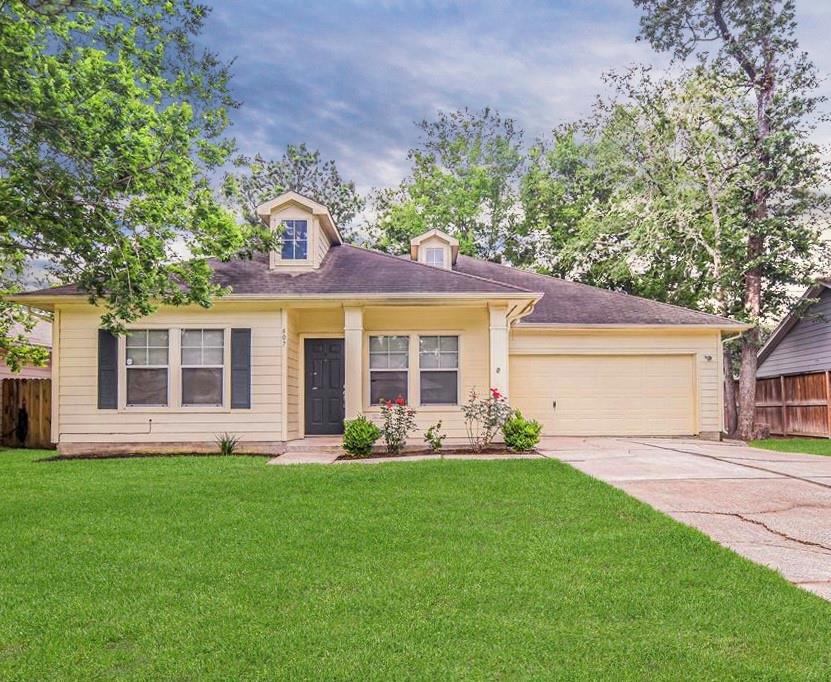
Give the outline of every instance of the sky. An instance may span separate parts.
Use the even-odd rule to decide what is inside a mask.
[[[587,115],[596,96],[603,93],[602,73],[637,62],[664,68],[669,59],[652,51],[647,43],[637,42],[639,12],[629,0],[532,0],[511,2],[446,0],[343,0],[290,2],[275,0],[205,0],[214,6],[200,40],[226,60],[234,59],[232,88],[243,106],[232,113],[232,132],[242,152],[279,158],[288,143],[304,143],[336,161],[343,176],[356,182],[360,191],[396,184],[408,174],[407,150],[419,141],[416,121],[433,118],[438,110],[492,107],[524,127],[527,143],[547,134],[559,124]],[[809,52],[824,79],[822,90],[831,97],[831,0],[797,0],[800,45]],[[824,123],[816,134],[817,141],[831,146],[831,123]]]

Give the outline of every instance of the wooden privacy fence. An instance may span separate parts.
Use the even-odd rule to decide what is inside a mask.
[[[0,400],[2,432],[2,444],[8,446],[20,446],[16,432],[21,408],[25,405],[28,416],[28,433],[24,443],[25,447],[44,448],[51,448],[51,379],[2,379],[2,396]]]
[[[831,378],[828,371],[789,376],[781,376],[757,380],[755,403],[756,420],[758,424],[767,424],[771,434],[787,436],[791,435],[800,436],[831,437]]]

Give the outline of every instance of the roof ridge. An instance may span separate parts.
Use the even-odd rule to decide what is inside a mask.
[[[524,293],[543,293],[537,292],[510,284],[468,273],[458,271],[453,269],[447,270],[413,260],[404,256],[398,256],[385,252],[379,250],[356,246],[351,244],[344,243],[339,245],[333,245],[333,248],[338,247],[347,247],[358,250],[364,251],[392,259],[399,263],[403,261],[424,268],[428,268],[434,272],[438,270],[453,275],[493,284],[502,287],[515,290]]]
[[[595,286],[576,281],[523,269],[501,263],[496,263],[468,256],[464,256],[465,258],[511,270],[538,277],[546,278],[613,295],[630,299],[635,299],[687,312],[691,312],[716,318],[734,324],[738,323],[734,320],[720,315],[686,307],[676,304],[661,301],[619,291]]]

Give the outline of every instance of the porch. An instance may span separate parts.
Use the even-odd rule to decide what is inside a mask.
[[[480,299],[451,305],[433,299],[403,302],[386,301],[373,305],[355,305],[287,307],[283,309],[283,385],[281,393],[286,399],[282,416],[287,455],[339,447],[343,420],[363,415],[371,418],[378,413],[377,396],[393,389],[417,410],[417,434],[415,445],[421,449],[421,431],[440,420],[451,444],[462,446],[466,441],[460,406],[472,388],[482,393],[492,386],[508,393],[508,333],[513,309]],[[440,363],[431,366],[426,348],[431,342],[440,354],[437,338],[450,349]],[[436,372],[441,374],[449,396],[445,403],[429,390],[435,383]],[[369,349],[383,347],[392,337],[398,346],[389,351],[390,362],[378,362],[378,353]]]

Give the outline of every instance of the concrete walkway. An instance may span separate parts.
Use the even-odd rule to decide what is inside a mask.
[[[788,580],[831,601],[831,457],[770,452],[734,443],[712,443],[694,440],[632,438],[547,438],[540,444],[543,454],[566,462],[583,472],[615,486],[681,522],[699,529],[721,544],[749,559],[777,570]]]

